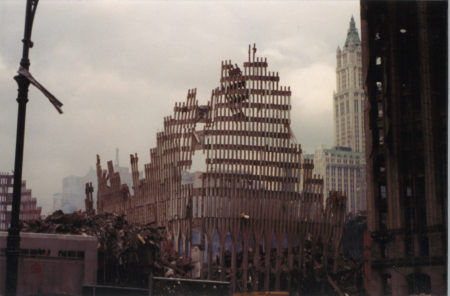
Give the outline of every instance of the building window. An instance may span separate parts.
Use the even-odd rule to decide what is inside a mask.
[[[389,274],[384,274],[382,275],[383,289],[384,295],[390,295],[392,294],[392,290],[391,275]]]
[[[382,199],[386,199],[386,186],[382,185],[380,187],[380,196]]]
[[[362,86],[362,73],[360,72],[362,72],[359,68],[358,72],[359,76],[358,74],[359,84],[360,89]]]
[[[339,123],[336,119],[336,124],[337,128],[336,133],[336,138],[338,142],[339,140]]]
[[[383,117],[383,107],[382,103],[378,102],[378,116],[379,118]]]
[[[411,295],[417,295],[421,294],[422,295],[427,294],[425,295],[431,294],[431,281],[430,277],[426,274],[424,273],[417,272],[412,274],[411,274],[406,277],[408,284],[408,294]]]
[[[381,81],[377,81],[376,84],[377,90],[378,92],[382,92],[382,86],[383,86]]]
[[[426,236],[422,236],[421,238],[420,236],[420,252],[421,256],[429,256],[429,251],[428,238]]]
[[[347,80],[346,78],[347,74],[346,76],[346,72],[344,69],[341,74],[342,76],[342,80],[341,78],[342,84],[342,89],[346,89]]]

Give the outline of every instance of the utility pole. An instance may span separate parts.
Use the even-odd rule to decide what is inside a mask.
[[[32,28],[34,17],[39,0],[27,0],[26,5],[26,11],[23,44],[23,51],[20,63],[19,74],[14,77],[18,85],[18,95],[17,99],[18,105],[18,113],[15,156],[13,194],[11,218],[10,227],[8,231],[6,255],[7,270],[6,275],[5,295],[10,296],[17,295],[18,265],[20,250],[20,228],[19,221],[20,213],[22,178],[23,157],[26,107],[28,100],[28,91],[30,83],[37,87],[50,101],[61,114],[62,112],[61,108],[62,104],[56,98],[41,85],[34,78],[29,72],[30,61],[29,60],[29,49],[33,47],[33,43],[31,39]]]
[[[18,105],[18,116],[16,138],[15,165],[14,166],[14,181],[11,220],[11,224],[8,231],[6,255],[7,269],[5,291],[7,296],[16,295],[17,290],[18,268],[18,262],[20,250],[20,231],[19,220],[21,197],[22,175],[24,140],[25,125],[26,105],[28,101],[28,91],[30,82],[24,75],[18,75],[14,77],[18,85],[18,95],[17,99]],[[23,51],[22,58],[19,65],[24,69],[29,70],[30,62],[28,56],[29,50],[33,45],[31,38],[32,26],[38,0],[27,0],[26,9],[25,25],[23,43]]]

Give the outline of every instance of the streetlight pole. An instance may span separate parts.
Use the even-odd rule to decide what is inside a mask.
[[[13,198],[12,202],[11,223],[8,231],[6,255],[7,266],[5,295],[17,295],[18,262],[20,251],[20,228],[19,221],[21,198],[22,174],[25,126],[26,105],[28,101],[28,92],[30,81],[24,75],[20,74],[14,77],[18,85],[18,95],[17,99],[18,105],[18,115],[16,141],[15,161],[14,170]],[[26,7],[26,13],[23,43],[23,51],[22,58],[19,65],[24,69],[29,70],[30,62],[28,56],[29,50],[33,45],[31,38],[32,26],[37,5],[39,0],[27,0]]]

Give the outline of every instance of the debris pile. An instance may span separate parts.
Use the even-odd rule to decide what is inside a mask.
[[[158,227],[153,223],[143,225],[129,224],[123,215],[117,215],[108,213],[97,215],[86,215],[85,213],[77,212],[70,214],[65,214],[61,211],[57,211],[43,220],[22,222],[22,232],[87,235],[95,236],[98,240],[98,274],[97,278],[98,284],[107,284],[142,287],[146,287],[148,282],[148,276],[152,271],[155,276],[176,277],[187,277],[188,272],[193,268],[188,260],[179,256],[172,248],[172,243],[166,239],[167,235],[164,227]]]
[[[285,260],[281,262],[281,280],[280,290],[284,291],[297,292],[303,295],[360,295],[363,291],[363,262],[353,259],[348,252],[339,252],[336,262],[329,253],[325,255],[329,251],[325,251],[322,243],[305,239],[303,247],[303,256],[300,258],[296,255],[293,261],[293,270],[289,273],[288,262]],[[248,257],[248,286],[250,291],[264,286],[265,259],[265,253],[261,245],[259,256],[259,267],[255,268],[254,261],[255,253],[251,250]],[[275,263],[277,254],[275,249],[271,247],[270,256],[271,273],[269,286],[272,291],[275,287]],[[224,256],[224,266],[226,274],[225,280],[231,280],[231,253],[226,249]],[[212,279],[216,280],[220,279],[221,267],[217,259],[213,268],[213,274]],[[237,259],[237,273],[242,276],[242,259],[243,261],[242,250],[236,253]],[[243,287],[242,277],[237,277],[237,284],[238,290]],[[287,249],[283,249],[283,257],[288,258]],[[294,253],[298,254],[300,245],[294,247]],[[289,279],[293,279],[289,286]]]
[[[348,295],[359,295],[363,294],[364,289],[363,284],[363,267],[364,263],[363,260],[356,260],[351,257],[347,252],[340,254],[337,260],[337,273],[332,276],[340,290],[344,293]]]
[[[341,250],[348,253],[351,257],[357,260],[362,260],[363,257],[364,247],[363,243],[364,233],[367,229],[367,217],[362,214],[358,214],[360,215],[350,216],[350,215],[346,218],[341,245]]]
[[[153,223],[142,225],[129,224],[123,215],[107,214],[93,215],[77,212],[70,214],[65,214],[61,211],[57,211],[43,220],[22,222],[22,232],[29,232],[87,235],[96,236],[99,242],[98,249],[98,284],[144,287],[148,286],[148,276],[152,271],[154,276],[164,277],[187,278],[192,267],[189,260],[178,255],[172,247],[172,242],[166,239],[166,232],[164,227],[158,227]],[[289,273],[288,262],[282,260],[281,267],[281,290],[297,291],[309,295],[359,295],[363,290],[362,283],[363,265],[362,260],[354,259],[348,251],[340,252],[335,263],[330,254],[324,256],[323,244],[306,239],[303,246],[303,257],[295,256],[293,263],[294,269]],[[265,253],[261,246],[259,256],[259,265],[257,269],[254,264],[254,250],[250,249],[248,256],[248,282],[249,290],[253,290],[264,282],[264,271]],[[224,256],[225,280],[231,281],[231,253],[226,249]],[[214,263],[212,280],[220,280],[221,269],[217,257]],[[237,273],[242,276],[243,258],[242,251],[237,251]],[[270,254],[270,265],[275,268],[276,250],[272,248]],[[274,288],[275,269],[271,267],[270,288]],[[242,287],[241,276],[237,276],[238,289]],[[287,286],[288,278],[294,279],[291,286]],[[287,249],[283,249],[283,257],[287,258]],[[298,245],[294,249],[294,253],[299,254]]]

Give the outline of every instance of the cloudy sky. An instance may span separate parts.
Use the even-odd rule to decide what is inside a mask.
[[[185,100],[188,88],[197,88],[198,101],[205,103],[210,99],[211,90],[218,86],[221,60],[230,60],[241,65],[247,58],[248,44],[256,43],[258,56],[267,57],[270,71],[279,71],[281,85],[290,85],[292,92],[292,128],[304,151],[311,153],[318,144],[333,145],[332,96],[335,86],[336,48],[344,43],[352,14],[360,31],[359,1],[126,1],[40,0],[36,14],[32,38],[35,44],[30,53],[30,73],[64,103],[64,115],[59,115],[42,94],[32,87],[27,108],[23,177],[45,212],[51,211],[53,194],[62,191],[62,178],[71,175],[85,175],[91,166],[95,168],[96,154],[100,154],[103,163],[114,158],[116,146],[120,149],[120,165],[129,165],[129,153],[138,153],[141,167],[149,161],[149,149],[155,145],[155,133],[162,129],[163,117],[171,114],[175,102]],[[25,0],[1,0],[0,8],[0,171],[9,172],[13,171],[17,112],[17,85],[13,79],[21,58],[25,5]]]

